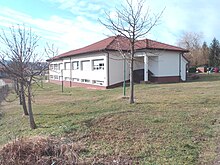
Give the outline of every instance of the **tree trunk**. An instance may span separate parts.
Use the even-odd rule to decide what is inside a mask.
[[[14,79],[14,89],[17,95],[19,95],[19,84],[17,79]]]
[[[17,95],[18,97],[19,95],[19,104],[22,105],[22,99],[21,95],[20,86],[18,79],[14,79],[14,89]]]
[[[31,99],[32,95],[31,88],[31,83],[28,83],[28,104],[29,118],[30,125],[31,129],[36,129],[36,124],[35,123],[33,114],[32,109],[32,104]]]
[[[16,92],[19,97],[19,104],[22,105],[22,97],[19,83],[20,82],[16,81]],[[28,114],[27,113],[27,115],[28,115]]]
[[[28,115],[27,107],[26,104],[26,100],[25,96],[24,85],[22,81],[20,84],[21,87],[20,92],[21,97],[20,95],[23,108],[24,114],[24,115]]]
[[[131,55],[130,70],[130,100],[129,100],[131,105],[132,104],[134,103],[134,89],[133,74],[133,68],[134,54],[134,44],[132,44]]]

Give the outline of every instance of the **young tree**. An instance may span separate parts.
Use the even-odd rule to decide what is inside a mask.
[[[209,65],[212,66],[218,67],[220,64],[220,47],[219,42],[215,37],[212,41],[212,43],[210,45],[209,60]]]
[[[130,46],[129,53],[126,58],[126,59],[129,63],[130,73],[130,101],[129,99],[130,104],[134,103],[134,86],[133,73],[134,57],[136,50],[135,45],[138,39],[145,37],[152,29],[155,25],[156,26],[163,12],[163,10],[161,13],[157,14],[152,17],[149,10],[150,9],[146,10],[144,8],[144,0],[139,0],[135,1],[131,0],[126,0],[126,4],[124,6],[122,3],[121,8],[116,8],[116,18],[111,17],[110,13],[106,13],[106,15],[105,20],[101,20],[100,22],[113,33],[113,34],[118,35],[118,34],[128,39],[130,43],[129,46]],[[134,2],[138,2],[135,6]]]
[[[29,115],[30,127],[35,130],[36,126],[34,119],[32,108],[32,90],[31,90],[33,82],[37,79],[34,79],[41,74],[47,67],[39,67],[41,60],[38,53],[36,49],[38,46],[39,37],[31,32],[31,28],[26,30],[25,26],[22,27],[18,25],[18,27],[11,27],[7,33],[4,30],[0,36],[0,40],[5,46],[4,50],[1,51],[1,58],[0,62],[3,66],[4,69],[10,77],[18,82],[18,88],[21,94],[21,102],[24,110],[24,114]],[[26,106],[26,97],[25,93],[27,87],[28,106]],[[5,63],[6,60],[10,62]],[[28,108],[28,113],[27,111]]]

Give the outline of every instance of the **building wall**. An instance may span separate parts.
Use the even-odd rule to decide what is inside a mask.
[[[159,61],[158,56],[149,56],[148,59],[148,63],[149,63],[148,67],[151,72],[155,75],[158,76],[159,74],[158,69],[159,71]]]
[[[58,60],[54,61],[50,64],[49,69],[49,79],[52,80],[62,80],[60,78],[62,74],[61,71],[62,69],[63,71],[63,67],[62,63],[63,65],[63,60]],[[57,65],[56,69],[55,67],[54,69],[54,65]]]
[[[111,52],[107,53],[101,52],[103,53],[93,53],[77,56],[68,57],[61,60],[52,61],[53,69],[50,65],[50,73],[49,71],[50,80],[57,81],[65,81],[65,84],[69,84],[69,86],[78,86],[78,84],[87,84],[88,86],[92,85],[104,87],[110,87],[123,82],[124,80],[124,60],[122,56],[117,52]],[[148,57],[148,68],[153,74],[152,80],[158,82],[178,82],[180,79],[180,72],[181,74],[181,78],[184,82],[186,79],[186,74],[185,70],[187,61],[181,57],[179,52],[165,51],[158,51],[155,53],[147,53]],[[144,58],[145,52],[140,52],[134,62],[134,70],[144,70]],[[125,69],[126,73],[126,81],[128,81],[130,75],[129,68],[129,64],[127,60]],[[103,66],[101,66],[103,62]],[[74,64],[79,63],[76,65]]]
[[[158,58],[159,65],[158,70],[158,75],[154,75],[157,76],[161,77],[168,76],[179,76],[180,59],[179,52],[164,51],[164,52],[159,55]]]
[[[144,57],[136,57],[134,61],[134,70],[139,70],[144,68]]]
[[[187,62],[182,56],[180,53],[181,52],[167,51],[158,50],[154,51],[153,50],[149,52],[147,50],[144,54],[144,52],[140,52],[137,54],[140,58],[140,56],[144,56],[145,54],[146,53],[148,57],[148,70],[149,70],[154,74],[150,77],[150,81],[157,82],[178,82],[181,80],[186,81],[186,66]],[[135,67],[133,68],[137,68],[142,69],[139,67],[133,66]],[[144,68],[144,67],[145,66],[141,67]]]
[[[103,86],[107,86],[107,65],[106,61],[107,61],[106,57],[106,53],[91,53],[89,54],[82,55],[78,56],[74,56],[65,58],[64,57],[62,61],[60,60],[53,61],[51,64],[53,65],[58,64],[60,64],[60,68],[57,70],[51,70],[51,66],[50,69],[50,80],[68,81],[70,85],[76,83],[80,83],[94,85]],[[76,69],[73,65],[73,63],[78,63],[78,69]],[[97,66],[97,64],[101,64],[102,62],[104,66]]]
[[[187,79],[186,68],[187,70],[186,66],[187,68],[187,63],[188,63],[186,59],[182,56],[181,57],[181,79],[182,81],[186,81]]]
[[[109,86],[120,83],[124,81],[124,61],[122,56],[117,52],[110,52],[109,55]],[[129,65],[127,61],[126,62],[126,80],[129,80]]]

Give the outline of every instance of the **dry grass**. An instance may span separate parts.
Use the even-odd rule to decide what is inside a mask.
[[[60,139],[51,138],[39,137],[34,137],[32,138],[24,138],[18,139],[3,146],[1,150],[0,151],[0,164],[5,165],[34,165],[32,164],[39,165],[51,165],[53,164],[60,165],[67,164],[65,165],[79,164],[78,155],[80,148],[77,148],[76,146],[63,143]]]

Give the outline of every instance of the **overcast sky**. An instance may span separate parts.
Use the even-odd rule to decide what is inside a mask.
[[[41,37],[41,42],[47,42],[54,43],[59,49],[60,53],[85,46],[102,39],[106,38],[106,35],[112,35],[109,31],[99,23],[98,18],[102,19],[104,11],[114,13],[114,8],[118,6],[125,0],[0,0],[0,28],[5,29],[13,25],[20,24],[24,24],[34,30],[36,34]],[[165,8],[165,10],[161,18],[160,24],[153,29],[147,36],[148,38],[175,45],[177,40],[184,31],[191,32],[203,33],[203,40],[207,41],[208,45],[214,37],[220,40],[220,13],[219,11],[220,1],[218,0],[146,0],[145,7],[150,7],[150,12],[156,14],[160,12]]]

